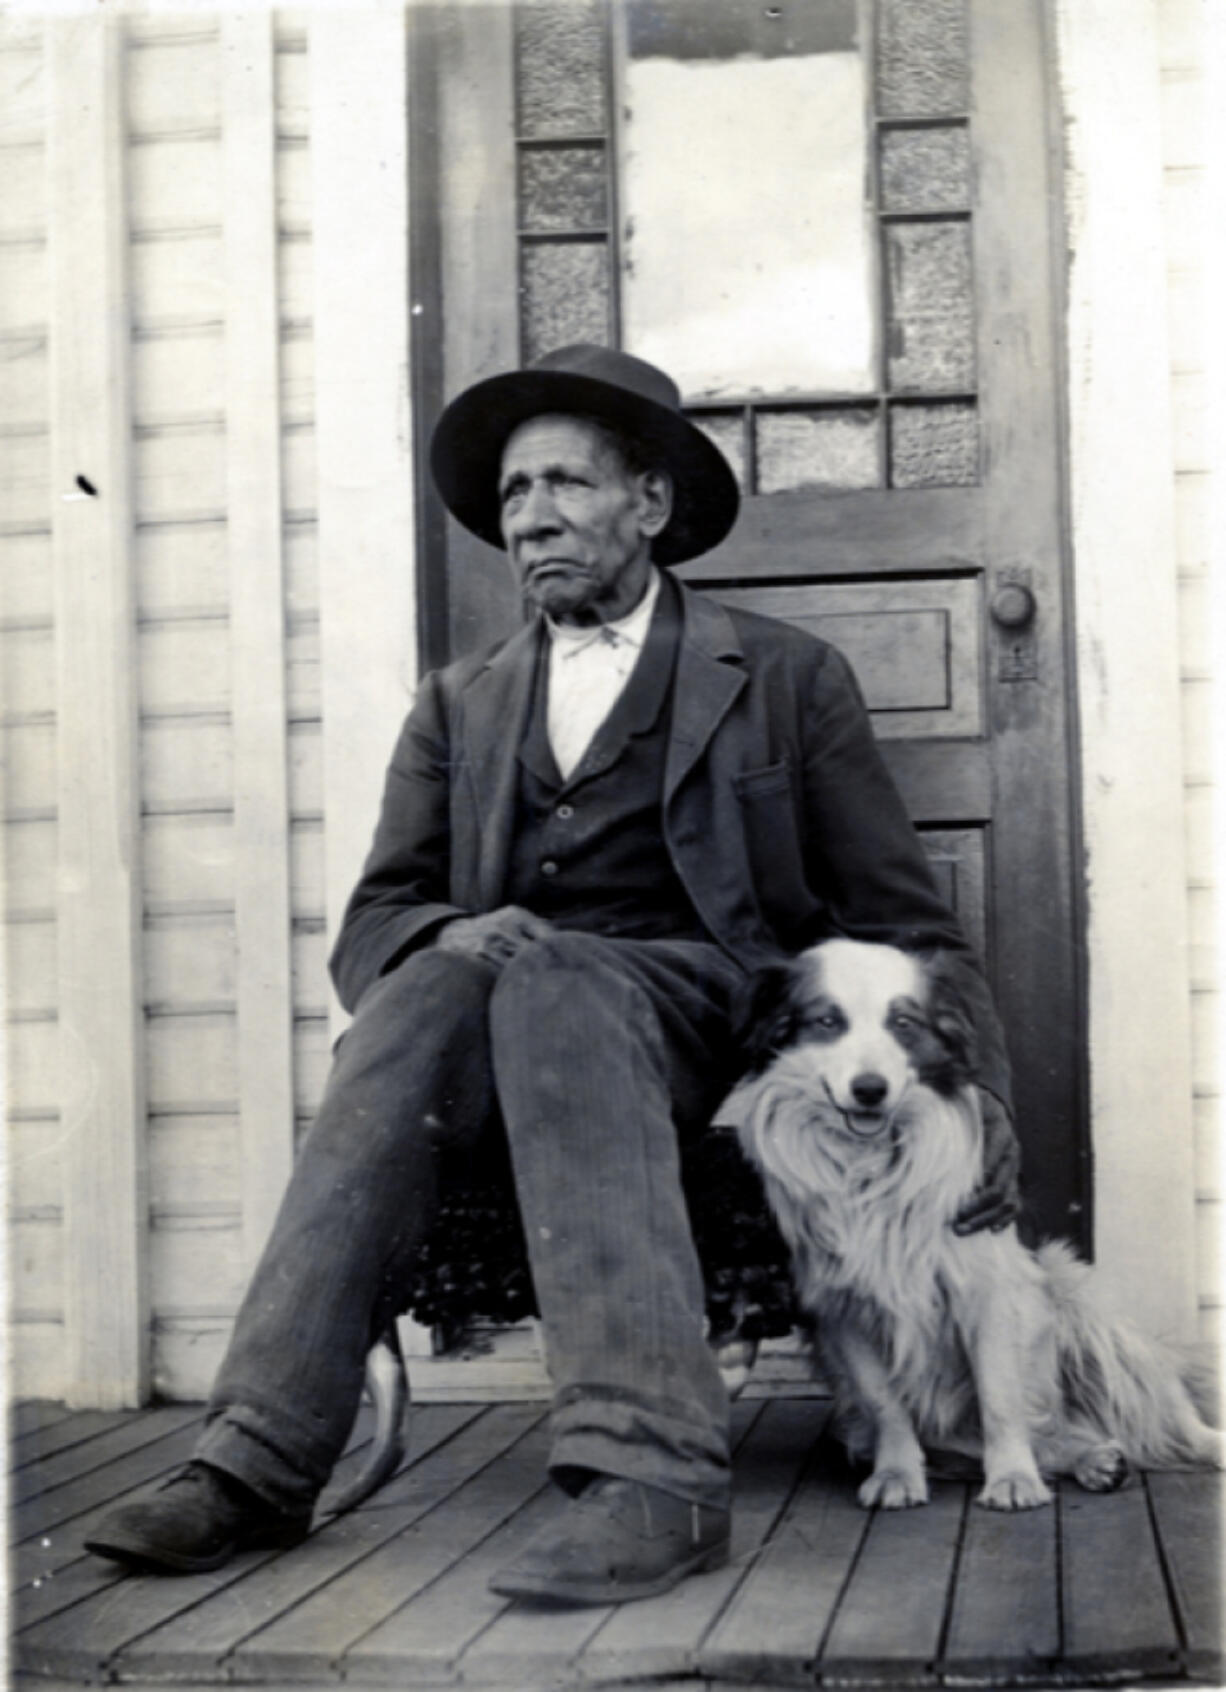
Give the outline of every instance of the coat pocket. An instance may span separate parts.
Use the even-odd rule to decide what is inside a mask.
[[[789,761],[785,758],[775,763],[735,774],[732,779],[740,806],[744,839],[759,909],[780,943],[788,950],[793,950],[812,929],[822,902],[807,884],[800,823]]]

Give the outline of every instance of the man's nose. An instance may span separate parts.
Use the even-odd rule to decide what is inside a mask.
[[[527,489],[512,520],[517,534],[528,536],[540,532],[551,532],[559,526],[557,505],[552,492],[547,483],[534,481]]]

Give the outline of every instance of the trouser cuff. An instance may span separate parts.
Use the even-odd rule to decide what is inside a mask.
[[[698,1439],[694,1429],[664,1425],[656,1431],[665,1437],[645,1438],[644,1413],[635,1412],[635,1429],[594,1426],[590,1410],[582,1402],[569,1404],[555,1415],[549,1465],[551,1472],[584,1469],[637,1481],[689,1502],[719,1510],[731,1507],[731,1469],[726,1447]]]
[[[225,1472],[275,1508],[293,1515],[311,1509],[327,1477],[308,1474],[274,1446],[260,1427],[260,1419],[237,1405],[218,1414],[206,1425],[193,1454],[194,1458]]]

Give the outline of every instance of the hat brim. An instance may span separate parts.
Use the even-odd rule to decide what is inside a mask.
[[[600,380],[563,371],[532,369],[491,377],[462,392],[443,412],[433,433],[430,455],[432,472],[446,506],[467,529],[495,547],[503,548],[498,487],[503,451],[512,432],[528,419],[550,413],[587,415],[612,424],[658,452],[673,481],[673,511],[667,526],[652,544],[652,558],[660,565],[678,564],[710,550],[731,531],[739,506],[739,490],[730,466],[718,448],[683,415],[631,391]]]

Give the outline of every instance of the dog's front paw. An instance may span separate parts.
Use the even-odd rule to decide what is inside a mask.
[[[1051,1502],[1051,1492],[1036,1471],[1013,1471],[987,1478],[984,1488],[975,1501],[985,1508],[1010,1511],[1036,1508]]]
[[[1087,1490],[1095,1492],[1107,1492],[1115,1490],[1123,1485],[1129,1474],[1129,1465],[1121,1448],[1112,1441],[1092,1448],[1081,1455],[1074,1466],[1073,1474],[1078,1484]]]
[[[884,1509],[900,1509],[925,1504],[928,1500],[928,1489],[923,1472],[891,1468],[885,1468],[874,1471],[861,1486],[858,1493],[859,1503],[866,1508],[878,1506]]]

